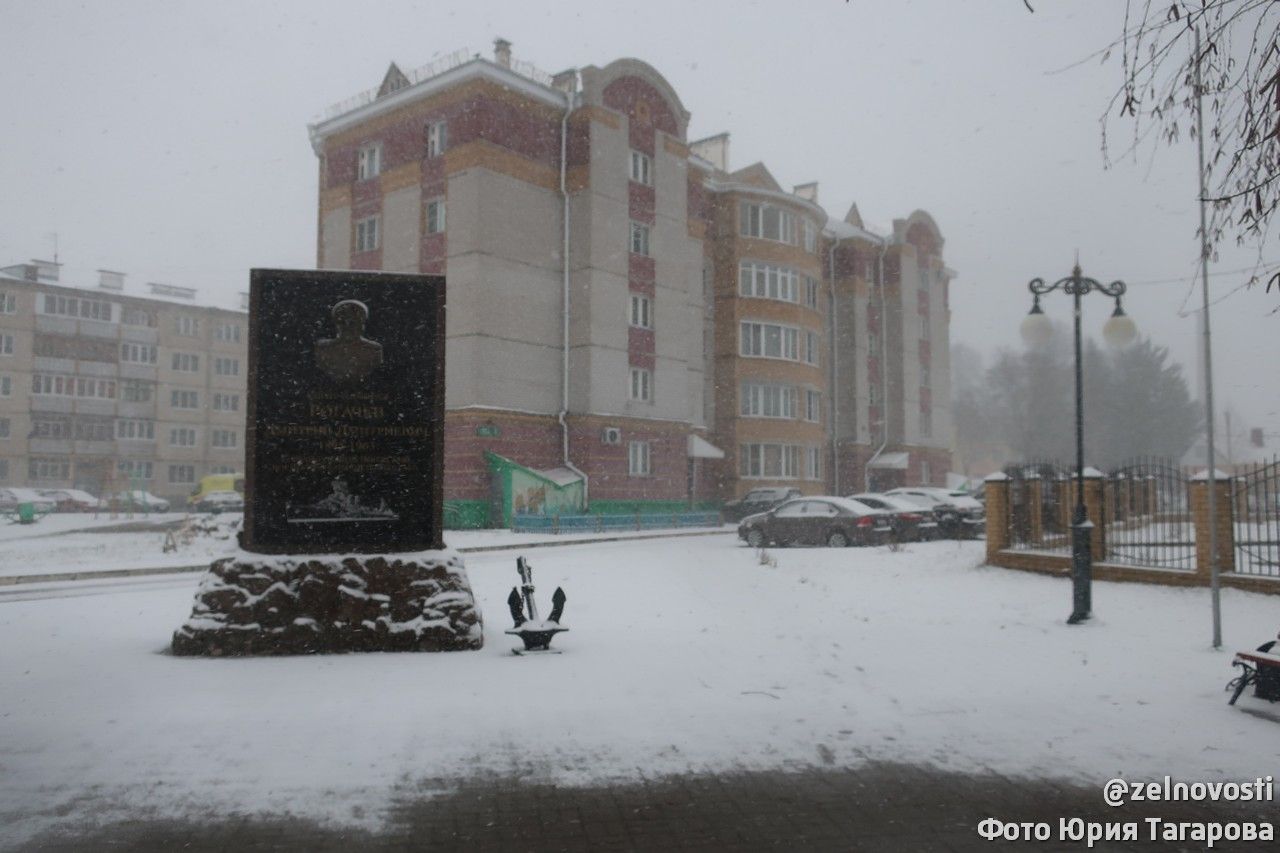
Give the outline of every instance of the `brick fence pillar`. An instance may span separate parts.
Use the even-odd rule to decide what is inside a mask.
[[[1087,516],[1093,525],[1091,536],[1091,557],[1093,562],[1101,562],[1106,558],[1105,515],[1105,480],[1101,472],[1096,469],[1086,466],[1084,473],[1084,500]]]
[[[1234,553],[1235,549],[1233,524],[1234,508],[1231,498],[1231,479],[1224,472],[1216,471],[1213,483],[1216,518],[1210,520],[1208,508],[1209,475],[1206,471],[1194,476],[1189,483],[1190,503],[1195,534],[1196,572],[1207,581],[1211,576],[1211,557],[1209,545],[1211,522],[1216,535],[1217,565],[1220,574],[1234,571]]]
[[[1045,485],[1039,476],[1033,475],[1026,479],[1026,498],[1028,502],[1028,513],[1029,541],[1034,544],[1039,545],[1043,543],[1043,508],[1042,491]]]
[[[1060,530],[1065,531],[1070,530],[1074,508],[1074,480],[1067,478],[1060,478],[1056,483],[1058,501],[1057,505],[1058,511],[1058,521]]]
[[[988,562],[992,560],[995,554],[1007,547],[1010,543],[1011,511],[1009,477],[1001,472],[990,474],[985,480],[986,508],[986,548]]]

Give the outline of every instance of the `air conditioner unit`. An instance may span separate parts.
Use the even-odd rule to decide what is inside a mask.
[[[607,427],[602,430],[601,437],[602,443],[608,445],[619,445],[621,442],[621,432],[620,428],[614,427]]]

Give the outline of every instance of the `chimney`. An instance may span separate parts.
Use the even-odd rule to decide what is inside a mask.
[[[811,182],[809,183],[794,186],[793,190],[793,194],[803,199],[807,200],[816,204],[818,200],[818,182]]]
[[[497,64],[507,68],[511,68],[511,51],[512,43],[505,39],[499,37],[494,40],[494,59]]]
[[[576,93],[577,87],[577,69],[568,69],[554,75],[552,79],[552,87],[561,92],[567,95],[572,95]]]
[[[99,269],[99,288],[106,290],[117,292],[123,291],[125,274],[121,272]]]

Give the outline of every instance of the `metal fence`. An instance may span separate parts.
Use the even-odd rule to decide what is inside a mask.
[[[1015,550],[1064,550],[1070,547],[1069,537],[1071,514],[1069,471],[1059,463],[1045,459],[1037,459],[1006,467],[1004,473],[1009,477],[1011,522],[1010,547]]]
[[[1245,574],[1280,577],[1280,458],[1250,466],[1242,474],[1238,474],[1233,480],[1231,488],[1235,546],[1235,571]]]
[[[1172,460],[1155,457],[1138,457],[1107,473],[1103,485],[1106,561],[1123,564],[1194,570],[1196,566],[1195,529],[1190,507],[1187,475]]]

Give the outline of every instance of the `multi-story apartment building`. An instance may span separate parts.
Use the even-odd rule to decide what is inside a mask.
[[[813,183],[785,192],[762,164],[730,171],[727,134],[689,143],[689,114],[670,84],[649,65],[631,58],[550,76],[511,60],[510,44],[498,39],[493,60],[461,55],[406,75],[393,64],[379,87],[338,106],[309,129],[319,164],[318,267],[446,273],[448,314],[445,491],[454,524],[483,524],[490,515],[494,488],[487,451],[560,478],[582,478],[591,511],[668,507],[733,497],[756,485],[788,484],[810,493],[859,491],[872,471],[880,484],[942,480],[948,468],[947,291],[950,273],[941,262],[942,237],[927,214],[916,212],[882,236],[864,228],[854,208],[844,222],[828,220]]]
[[[96,495],[137,487],[174,501],[183,501],[205,474],[243,471],[247,354],[247,318],[244,311],[196,305],[192,289],[152,283],[146,298],[124,292],[124,274],[103,270],[96,286],[78,287],[61,282],[59,264],[42,261],[0,268],[0,485],[80,488]]]

